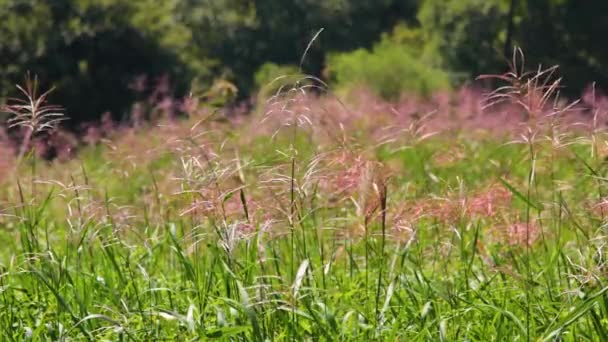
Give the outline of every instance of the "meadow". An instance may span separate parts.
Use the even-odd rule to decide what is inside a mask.
[[[111,134],[82,148],[70,159],[45,161],[28,152],[7,159],[0,192],[0,335],[1,341],[46,340],[170,341],[175,340],[279,341],[283,340],[404,341],[608,341],[607,227],[608,211],[607,184],[608,136],[604,130],[608,108],[594,92],[576,104],[558,100],[559,80],[553,81],[553,70],[530,74],[509,73],[500,77],[512,83],[485,96],[472,90],[432,95],[431,100],[406,97],[390,105],[365,92],[341,96],[311,94],[320,85],[310,78],[281,89],[247,116],[226,118],[203,106],[192,105],[184,118],[165,118]],[[25,114],[18,123],[47,129]]]

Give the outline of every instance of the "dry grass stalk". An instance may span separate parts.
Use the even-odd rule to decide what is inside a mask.
[[[60,106],[47,104],[48,97],[54,89],[53,88],[39,95],[39,85],[37,77],[32,78],[28,73],[23,86],[17,85],[17,89],[22,93],[23,98],[11,98],[6,105],[1,108],[2,112],[8,113],[12,117],[8,120],[9,128],[23,128],[25,132],[19,149],[18,160],[21,160],[30,147],[34,136],[41,133],[47,133],[55,129],[60,122],[66,119]]]

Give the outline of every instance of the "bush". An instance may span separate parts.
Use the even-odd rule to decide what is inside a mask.
[[[298,81],[302,81],[305,77],[299,70],[298,67],[291,65],[280,65],[273,63],[265,63],[257,70],[254,76],[255,87],[258,91],[259,97],[265,97],[273,95],[282,88],[292,88]]]
[[[448,74],[440,69],[424,62],[421,58],[422,52],[412,48],[407,44],[402,44],[385,39],[371,50],[360,49],[353,52],[330,55],[328,60],[330,76],[338,87],[366,86],[370,88],[380,96],[388,100],[395,100],[403,93],[414,93],[427,97],[432,91],[450,89],[450,83]]]

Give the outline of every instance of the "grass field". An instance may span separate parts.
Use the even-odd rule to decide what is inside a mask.
[[[426,124],[431,118],[417,117],[408,121],[389,112],[375,116],[337,115],[327,103],[322,110],[292,94],[276,101],[275,109],[239,121],[217,122],[212,115],[192,115],[189,119],[122,133],[99,145],[84,148],[69,162],[48,162],[25,156],[5,178],[0,193],[0,327],[1,341],[42,340],[273,340],[499,341],[608,341],[607,196],[608,136],[590,119],[577,129],[553,119],[527,122],[497,131],[474,131],[471,127],[433,131]],[[453,115],[433,120],[450,121]]]

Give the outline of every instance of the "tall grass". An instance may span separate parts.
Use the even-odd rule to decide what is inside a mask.
[[[34,182],[20,181],[30,171],[25,163],[3,189],[0,238],[7,247],[0,254],[0,335],[3,340],[435,340],[607,340],[608,332],[608,288],[606,283],[605,166],[598,147],[608,142],[605,132],[594,125],[593,132],[570,130],[558,121],[548,121],[555,108],[540,106],[533,137],[515,145],[513,139],[471,134],[465,130],[431,134],[424,130],[424,119],[397,129],[368,133],[371,126],[340,119],[320,110],[306,92],[315,83],[297,82],[276,92],[263,116],[233,127],[200,116],[120,138],[107,148],[92,147],[70,162],[40,164]]]

